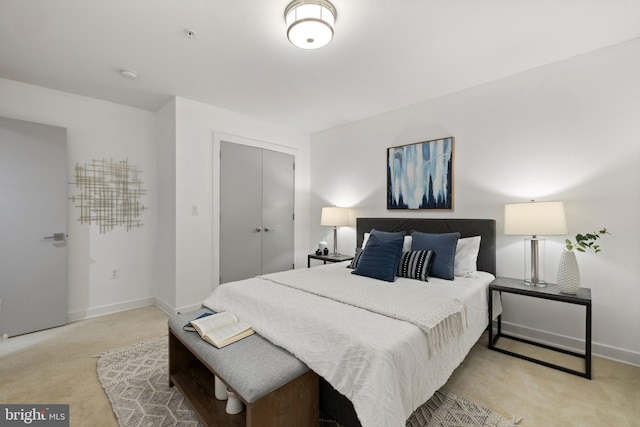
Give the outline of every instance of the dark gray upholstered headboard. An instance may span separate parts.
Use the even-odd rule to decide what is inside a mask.
[[[496,276],[496,225],[494,219],[434,219],[414,218],[410,219],[404,218],[357,218],[357,246],[361,247],[364,234],[372,229],[384,231],[404,231],[408,234],[412,230],[431,233],[439,233],[460,232],[461,238],[481,235],[481,243],[477,263],[478,270],[489,272]]]

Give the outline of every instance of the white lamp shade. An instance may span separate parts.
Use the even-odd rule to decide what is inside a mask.
[[[504,233],[511,235],[528,235],[532,236],[543,235],[560,235],[567,234],[567,228],[563,202],[529,202],[525,203],[509,204],[505,205],[505,218]]]
[[[333,39],[336,13],[335,8],[328,1],[322,0],[309,1],[297,0],[290,4],[285,11],[285,19],[287,27],[287,36],[291,43],[298,47],[305,49],[315,49],[320,48],[328,44]]]
[[[350,225],[350,216],[348,208],[338,207],[323,207],[321,215],[321,225],[324,226],[334,226],[334,227]]]

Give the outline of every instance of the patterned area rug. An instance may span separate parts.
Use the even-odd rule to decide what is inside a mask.
[[[168,338],[164,337],[147,340],[131,346],[102,353],[99,357],[97,370],[98,378],[110,401],[120,427],[147,427],[166,426],[185,427],[189,426],[198,427],[203,426],[177,389],[168,387]],[[413,413],[407,422],[407,427],[471,427],[478,426],[501,427],[513,427],[514,423],[505,419],[484,406],[454,395],[437,392],[432,398]],[[341,427],[338,423],[328,420],[320,420],[320,427]]]

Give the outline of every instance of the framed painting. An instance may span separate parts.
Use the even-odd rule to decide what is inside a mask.
[[[387,149],[387,209],[436,209],[453,210],[453,136],[440,139],[393,147]]]

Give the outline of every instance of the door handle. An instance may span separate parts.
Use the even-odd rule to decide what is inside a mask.
[[[65,233],[55,233],[51,236],[45,236],[44,239],[51,239],[55,241],[65,241],[66,236]]]
[[[256,227],[255,230],[255,232],[259,232],[258,233],[262,231],[262,228],[260,227]]]

